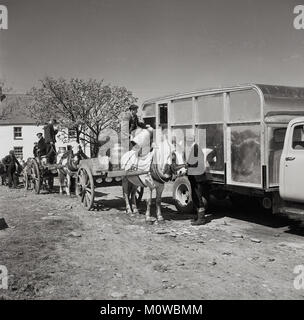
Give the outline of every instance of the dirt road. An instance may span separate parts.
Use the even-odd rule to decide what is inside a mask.
[[[0,264],[7,267],[9,275],[9,290],[0,290],[1,299],[179,299],[304,299],[304,290],[295,290],[293,283],[296,276],[293,272],[295,265],[304,265],[304,231],[289,220],[266,215],[253,210],[236,210],[226,206],[210,208],[212,221],[206,225],[197,227],[190,225],[191,215],[179,215],[172,204],[169,184],[164,195],[163,211],[166,221],[164,225],[145,225],[144,217],[137,219],[125,215],[121,191],[119,187],[102,188],[104,202],[96,211],[88,212],[81,207],[76,198],[45,193],[38,195],[22,190],[10,190],[5,187],[0,187],[0,217],[4,217],[10,228],[0,231]],[[145,203],[140,208],[144,213]]]

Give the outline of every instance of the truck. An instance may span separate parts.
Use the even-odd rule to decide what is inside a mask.
[[[156,129],[156,142],[163,133],[177,146],[183,148],[186,160],[192,143],[187,132],[194,132],[195,139],[206,152],[214,149],[215,153],[214,160],[210,161],[207,174],[210,185],[210,193],[218,200],[228,197],[234,202],[238,202],[248,196],[256,198],[264,208],[275,214],[284,214],[297,219],[304,219],[304,88],[298,87],[258,84],[247,84],[236,86],[199,90],[146,100],[141,107],[142,119]],[[190,183],[186,176],[176,177],[173,187],[173,196],[176,207],[180,212],[188,212],[192,210]]]

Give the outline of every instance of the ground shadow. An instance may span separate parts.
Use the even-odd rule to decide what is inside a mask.
[[[228,217],[276,229],[283,228],[287,228],[284,232],[297,235],[304,236],[304,226],[298,221],[291,219],[286,216],[274,215],[261,207],[259,203],[253,199],[249,199],[247,203],[233,206],[229,200],[218,201],[212,198],[209,203],[209,207],[207,212],[208,216],[208,222],[214,220]],[[110,211],[112,208],[121,212],[125,212],[125,203],[123,197],[116,197],[113,199],[104,199],[104,197],[110,195],[110,192],[106,193],[99,190],[95,192],[95,201],[93,211]],[[194,216],[193,214],[179,213],[174,206],[174,201],[172,197],[162,197],[162,212],[165,220],[191,220]],[[144,215],[146,210],[146,201],[142,201],[138,204],[138,208],[141,215]],[[153,197],[151,207],[151,215],[155,217],[156,215],[155,199]],[[59,187],[54,185],[54,193],[59,195]],[[46,190],[41,190],[41,195],[47,195],[50,193]],[[75,198],[74,201],[78,201],[74,193],[70,198]],[[29,190],[28,192],[34,192]]]

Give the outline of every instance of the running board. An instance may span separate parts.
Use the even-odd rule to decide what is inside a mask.
[[[285,206],[280,208],[279,209],[279,213],[286,215],[292,218],[298,218],[296,217],[303,219],[304,217],[304,207],[300,208]]]

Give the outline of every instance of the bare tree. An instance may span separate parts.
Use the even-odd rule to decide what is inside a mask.
[[[109,128],[119,131],[120,118],[120,114],[128,109],[129,106],[137,100],[125,87],[113,86],[102,81],[77,79],[66,80],[62,78],[54,79],[50,77],[46,77],[41,82],[41,88],[32,88],[29,93],[34,98],[34,102],[29,108],[33,117],[37,120],[37,124],[43,124],[48,121],[51,117],[55,117],[62,128],[73,129],[76,133],[76,138],[77,142],[84,141],[90,143],[92,156],[96,156],[98,152],[98,138],[102,131]]]

